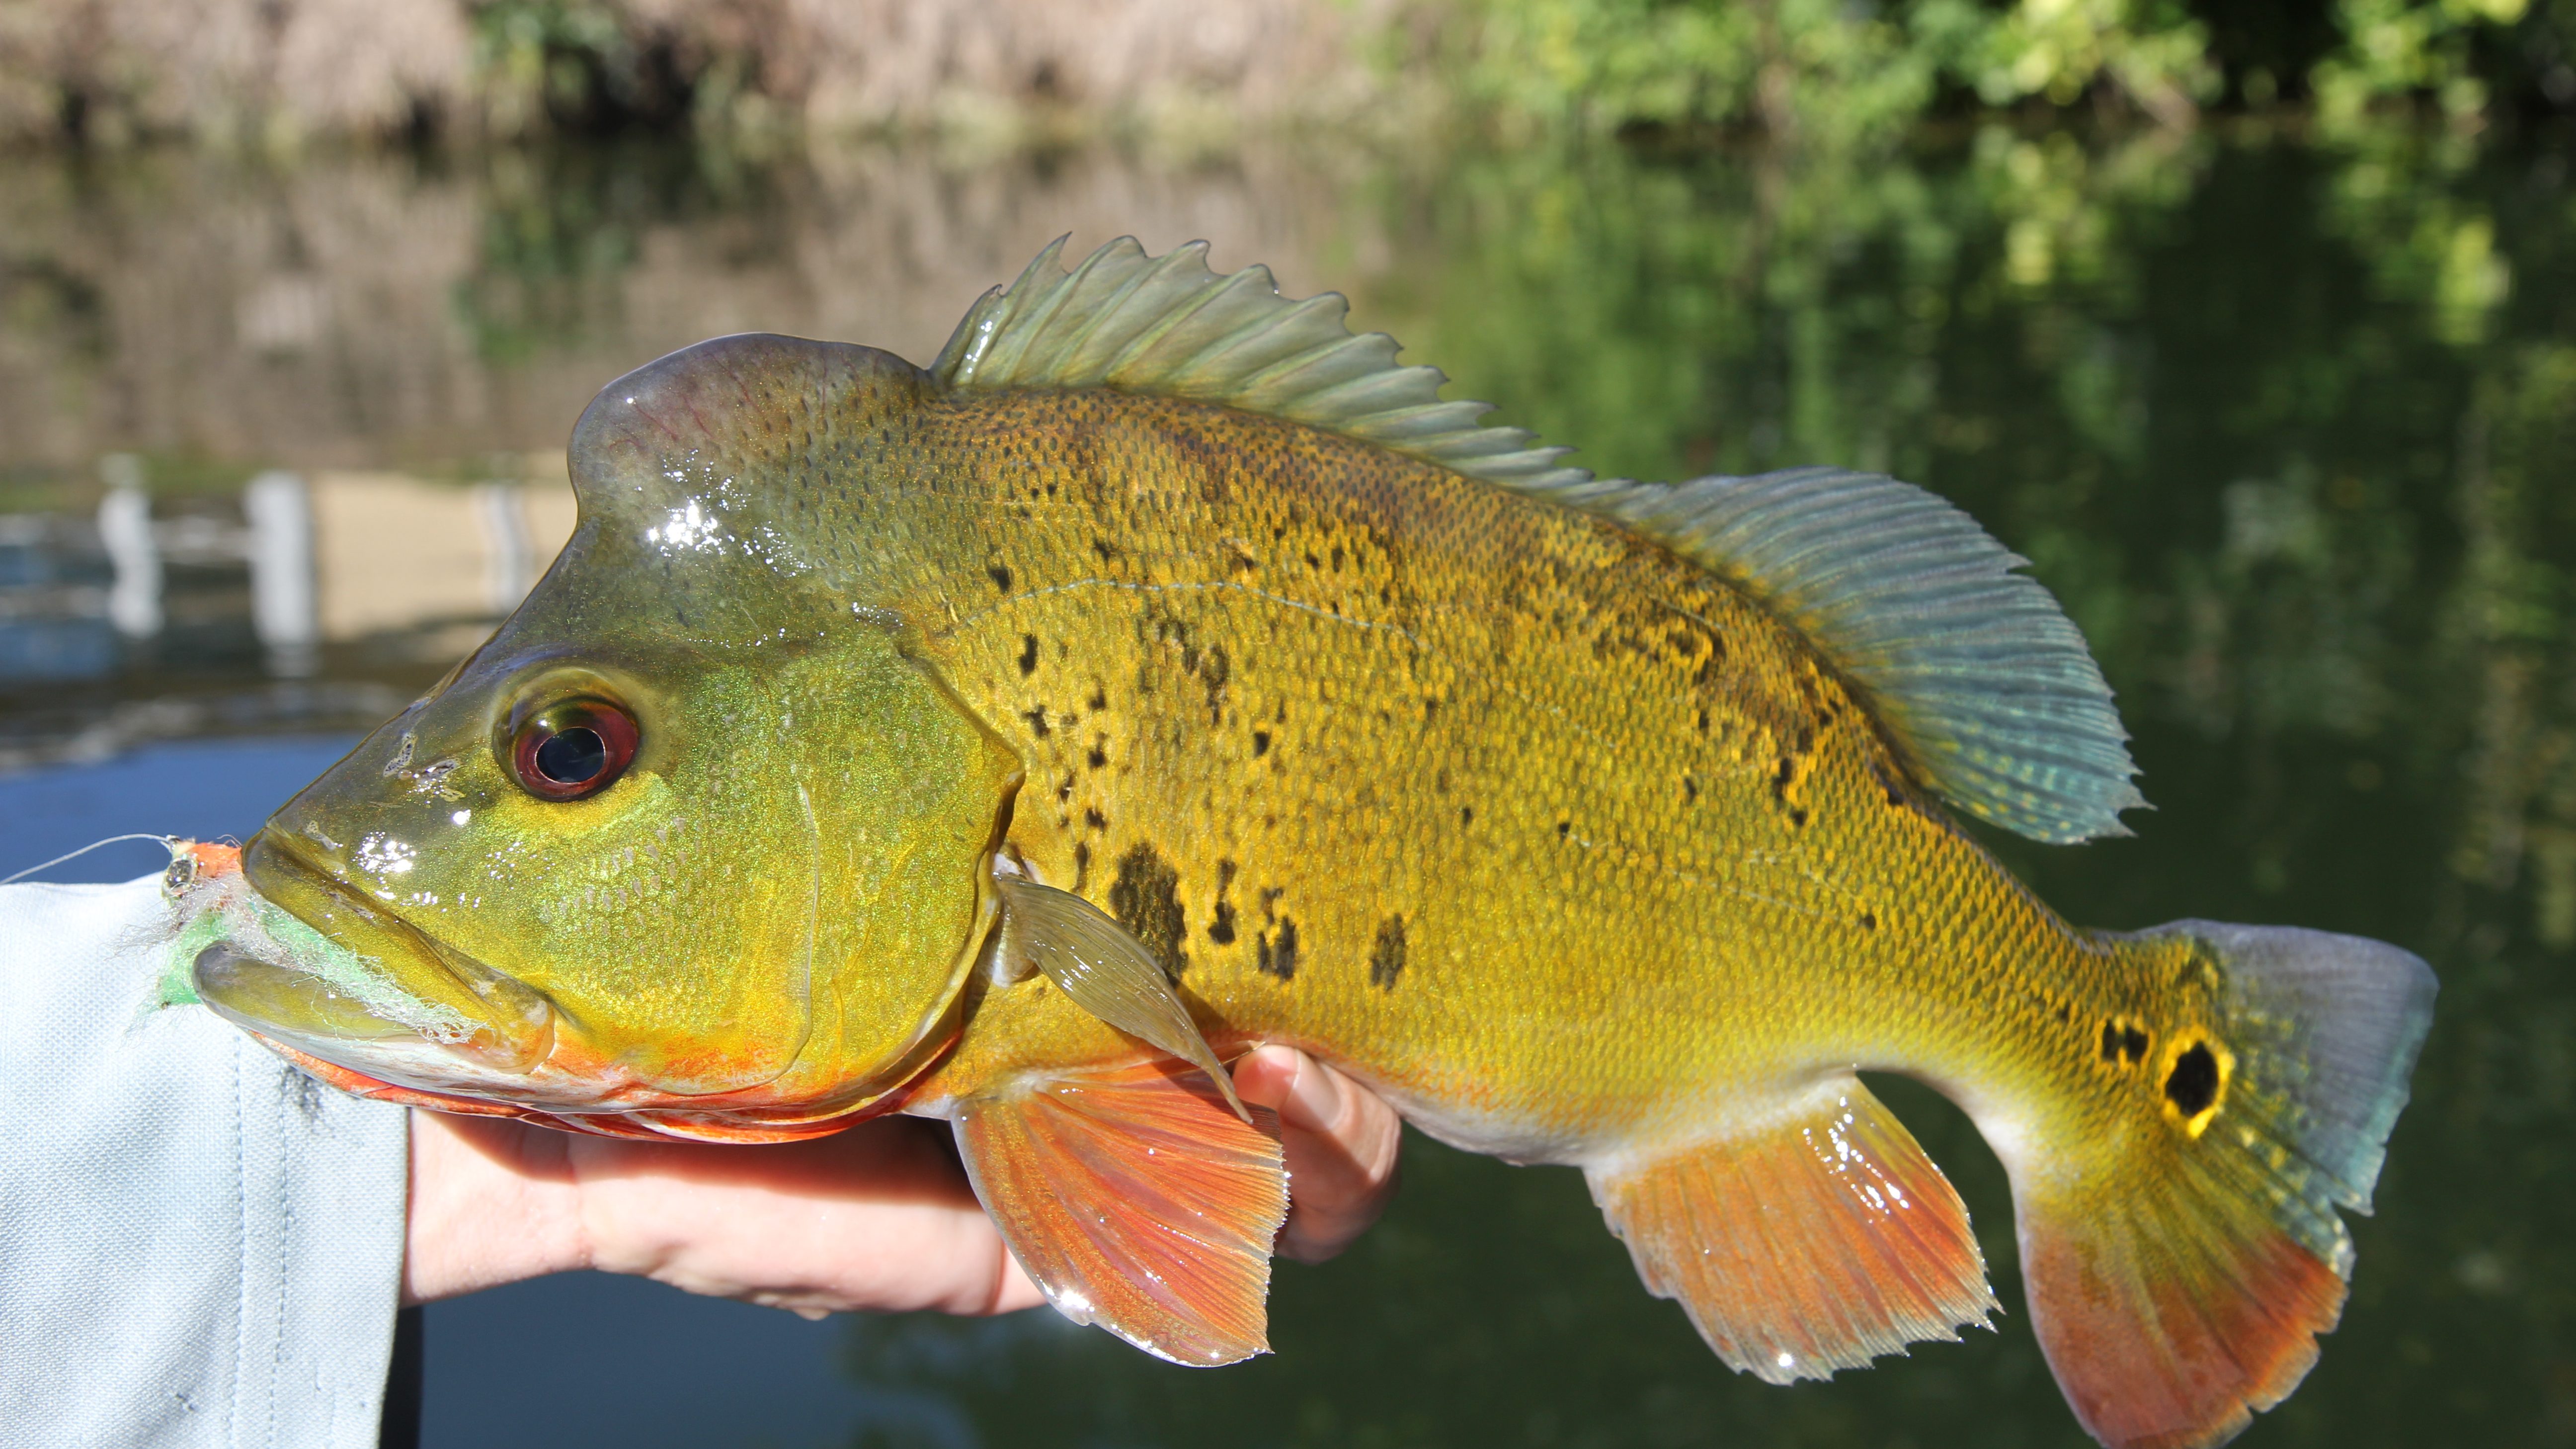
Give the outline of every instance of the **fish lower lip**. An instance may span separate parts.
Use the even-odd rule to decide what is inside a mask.
[[[360,997],[320,975],[246,956],[227,942],[217,942],[199,953],[190,971],[198,996],[228,1017],[270,1031],[285,1029],[279,1024],[293,1022],[295,1036],[341,1041],[406,1040],[423,1035],[418,1028],[381,1014]]]
[[[430,937],[380,905],[360,900],[289,838],[264,829],[244,850],[243,866],[252,887],[268,902],[348,952],[371,963],[382,982],[331,982],[324,973],[254,958],[221,945],[201,954],[194,971],[202,999],[248,1028],[293,1041],[313,1055],[358,1070],[379,1071],[386,1065],[369,1050],[364,1061],[341,1059],[364,1043],[380,1050],[433,1045],[482,1071],[526,1075],[546,1059],[554,1047],[556,1011],[545,995]]]

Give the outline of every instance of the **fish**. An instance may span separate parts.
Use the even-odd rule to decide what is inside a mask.
[[[753,1142],[819,1135],[892,1111],[949,1121],[978,1197],[1054,1306],[1172,1362],[1219,1366],[1267,1350],[1265,1294],[1288,1189],[1275,1118],[1234,1098],[1225,1065],[1260,1043],[1296,1046],[1368,1085],[1423,1133],[1474,1153],[1580,1169],[1650,1292],[1677,1300],[1723,1363],[1774,1384],[1834,1375],[2000,1312],[1959,1195],[1859,1073],[1912,1076],[1961,1106],[2009,1174],[2030,1317],[2075,1415],[2105,1445],[2210,1446],[2292,1392],[2340,1316],[2355,1258],[2343,1212],[2366,1210],[2437,994],[2430,967],[2397,946],[2283,925],[2079,929],[2052,913],[1979,842],[1984,827],[2064,846],[2119,833],[2143,800],[2113,697],[2075,624],[2017,557],[1946,500],[1888,476],[1826,467],[1658,484],[1595,477],[1348,321],[1339,295],[1289,300],[1264,268],[1216,273],[1201,242],[1156,256],[1123,238],[1066,267],[1061,240],[973,308],[927,367],[870,347],[755,333],[701,342],[613,381],[579,418],[568,449],[580,523],[531,595],[472,656],[269,819],[203,902],[262,901],[306,932],[199,931],[174,969],[203,1003],[346,1091],[614,1135]]]

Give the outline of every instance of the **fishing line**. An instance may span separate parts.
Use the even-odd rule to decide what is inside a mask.
[[[129,833],[99,840],[70,852],[0,879],[0,885],[7,885],[106,846],[133,840],[151,840],[159,842],[166,848],[176,848],[177,837],[151,833]]]

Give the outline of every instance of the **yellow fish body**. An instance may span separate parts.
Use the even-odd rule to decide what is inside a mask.
[[[2034,1319],[2075,1410],[2107,1444],[2214,1444],[2293,1388],[2340,1310],[2352,1250],[2337,1209],[2364,1208],[2432,1006],[2431,973],[2406,952],[2349,937],[2189,922],[2125,936],[2070,928],[2029,895],[1947,813],[1950,806],[2048,841],[2112,833],[2137,794],[2107,689],[2055,602],[1963,514],[1901,482],[1822,469],[1666,486],[1595,481],[1393,362],[1393,343],[1343,331],[1338,297],[1287,303],[1259,270],[1218,278],[1191,247],[1157,260],[1122,241],[1064,274],[1053,250],[976,308],[929,370],[869,349],[758,336],[704,343],[613,383],[575,431],[582,526],[522,611],[448,681],[278,814],[246,854],[251,882],[375,973],[352,991],[419,1003],[390,1013],[299,1005],[293,969],[218,951],[199,959],[197,994],[344,1086],[462,1110],[515,1111],[594,1130],[751,1139],[822,1132],[888,1109],[950,1118],[985,1205],[1056,1306],[1178,1362],[1223,1363],[1262,1350],[1268,1250],[1286,1204],[1275,1142],[1232,1098],[1220,1062],[1259,1042],[1293,1043],[1366,1081],[1427,1132],[1472,1151],[1581,1167],[1653,1291],[1678,1298],[1725,1361],[1776,1382],[1824,1375],[1975,1322],[1995,1307],[1957,1195],[1855,1072],[1915,1075],[1965,1107],[2011,1173]]]

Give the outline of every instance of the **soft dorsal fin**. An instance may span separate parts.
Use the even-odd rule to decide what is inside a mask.
[[[2143,804],[2111,694],[2078,631],[2043,585],[2016,570],[2026,564],[1943,499],[1892,478],[1820,468],[1667,485],[1596,479],[1522,429],[1481,427],[1488,404],[1439,400],[1440,371],[1396,365],[1397,343],[1383,334],[1352,335],[1338,293],[1291,302],[1260,265],[1221,277],[1207,268],[1205,242],[1150,258],[1132,237],[1111,241],[1066,273],[1059,237],[1006,289],[987,292],[969,311],[929,371],[949,387],[1092,387],[1197,399],[1305,423],[1617,522],[1710,570],[1792,623],[1866,696],[1910,772],[1973,816],[2053,844],[2127,833],[2117,813]]]
[[[1970,516],[1933,493],[1881,475],[1808,467],[1748,477],[1710,477],[1673,485],[1591,480],[1549,492],[1562,502],[1617,519],[1722,576],[1797,626],[1863,692],[1911,772],[1978,818],[2052,844],[2127,833],[2118,812],[2144,805],[2112,695],[2079,631],[2044,585],[2017,570],[2028,563],[1984,532]]]

